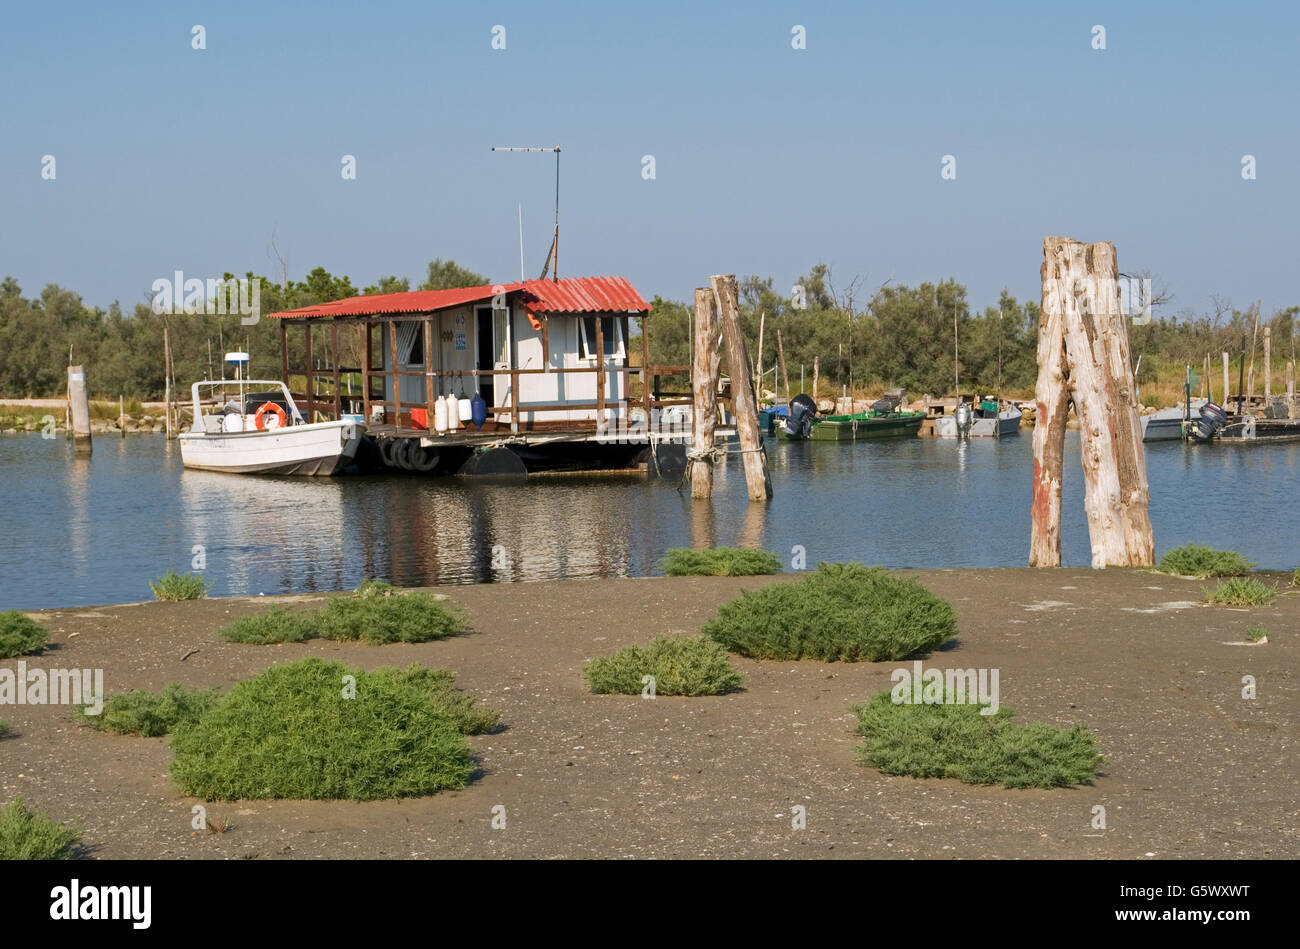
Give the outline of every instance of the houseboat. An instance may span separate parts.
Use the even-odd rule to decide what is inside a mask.
[[[472,474],[517,474],[556,469],[629,469],[643,466],[679,472],[685,463],[690,395],[660,392],[659,377],[688,375],[690,367],[650,365],[648,325],[651,307],[622,276],[536,280],[462,288],[362,296],[271,314],[280,324],[282,377],[305,385],[294,397],[309,419],[335,420],[356,411],[366,420],[366,462],[409,471]],[[302,344],[290,358],[289,329],[302,329]],[[632,359],[634,319],[639,325],[639,366]]]

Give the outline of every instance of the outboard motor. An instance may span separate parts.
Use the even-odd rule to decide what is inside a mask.
[[[792,438],[807,439],[810,435],[813,423],[817,413],[816,403],[811,397],[805,394],[801,394],[791,399],[788,408],[788,415],[780,421],[784,426],[786,434]]]
[[[956,408],[955,413],[957,431],[960,436],[964,436],[968,435],[971,429],[973,420],[973,412],[970,403],[966,402],[960,402]]]
[[[1200,409],[1199,417],[1192,427],[1192,434],[1201,441],[1211,441],[1217,433],[1228,424],[1228,417],[1223,408],[1213,402],[1207,402]]]

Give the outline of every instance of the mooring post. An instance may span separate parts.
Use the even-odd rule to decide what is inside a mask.
[[[1223,374],[1223,388],[1221,405],[1226,407],[1229,400],[1230,388],[1230,378],[1229,353],[1224,350],[1222,354]]]
[[[1286,369],[1287,395],[1288,418],[1294,417],[1293,409],[1295,394],[1295,365],[1294,361],[1288,361]]]
[[[1040,270],[1042,290],[1038,332],[1037,355],[1038,374],[1035,391],[1036,413],[1032,436],[1034,457],[1029,565],[1036,567],[1060,566],[1060,532],[1064,442],[1069,409],[1068,381],[1066,377],[1064,341],[1064,303],[1061,298],[1068,292],[1049,238],[1044,243],[1044,259]]]
[[[71,408],[71,418],[75,453],[92,453],[92,438],[90,424],[90,415],[85,367],[78,365],[68,367],[67,371],[68,397]]]
[[[761,443],[758,421],[756,395],[751,384],[745,345],[739,317],[736,282],[735,275],[713,275],[711,281],[725,342],[733,397],[735,417],[750,501],[762,501],[772,497],[772,488]]]
[[[815,356],[813,364],[813,375],[812,398],[816,401],[818,394],[819,372],[819,356]]]
[[[1043,564],[1036,543],[1054,541],[1054,561],[1059,564],[1059,477],[1053,490],[1052,478],[1061,468],[1054,456],[1063,455],[1065,398],[1055,372],[1060,357],[1051,332],[1056,321],[1061,322],[1068,396],[1078,412],[1093,567],[1152,565],[1155,556],[1148,507],[1149,494],[1127,328],[1121,306],[1116,252],[1111,242],[1086,244],[1066,238],[1047,238],[1044,243],[1043,312],[1040,328],[1039,412],[1048,424],[1041,441],[1035,425],[1034,529],[1031,538],[1031,563]],[[1055,409],[1049,404],[1054,394],[1061,402]]]
[[[697,499],[708,499],[712,496],[714,473],[714,443],[717,412],[716,399],[720,358],[717,348],[718,323],[713,295],[711,289],[697,288],[695,292],[695,333],[692,366],[692,390],[693,402],[692,421],[693,437],[691,455],[691,497]]]
[[[1271,328],[1266,326],[1264,329],[1264,381],[1263,385],[1265,405],[1267,405],[1271,397]]]

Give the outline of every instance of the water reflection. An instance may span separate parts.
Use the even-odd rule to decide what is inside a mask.
[[[727,454],[716,467],[713,502],[691,501],[688,485],[637,478],[543,478],[503,484],[392,475],[349,479],[251,478],[182,470],[176,447],[157,435],[99,439],[92,457],[76,459],[68,443],[28,436],[0,438],[0,469],[7,491],[0,540],[0,609],[119,602],[150,597],[147,581],[167,569],[188,571],[196,544],[205,548],[206,573],[218,595],[338,590],[378,576],[405,586],[631,576],[651,574],[668,546],[762,546],[789,561],[794,546],[804,547],[808,561],[853,559],[892,566],[1021,566],[1028,547],[1032,440],[1027,433],[1011,440],[893,439],[852,444],[768,442],[775,498],[766,506],[748,503],[740,454]],[[1300,463],[1300,445],[1190,446],[1175,442],[1147,445],[1152,517],[1158,551],[1190,540],[1240,551],[1268,568],[1288,569],[1300,563],[1300,518],[1293,500]],[[1090,562],[1076,432],[1068,437],[1063,503],[1063,561],[1076,566]]]

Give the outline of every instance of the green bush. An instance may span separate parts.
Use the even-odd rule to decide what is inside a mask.
[[[373,800],[425,795],[446,789],[464,787],[475,770],[474,759],[462,732],[466,720],[433,699],[430,678],[407,670],[361,670],[313,657],[273,667],[254,679],[239,683],[196,722],[178,726],[169,742],[175,754],[170,772],[184,794],[209,800],[284,798]],[[354,687],[344,677],[354,677]]]
[[[41,653],[48,643],[48,633],[42,625],[16,610],[0,612],[0,660]]]
[[[749,591],[719,608],[718,616],[704,625],[703,632],[733,652],[759,659],[792,659],[813,658],[828,661],[868,661],[895,660],[934,649],[956,635],[956,613],[948,602],[932,594],[916,580],[897,577],[878,567],[869,568],[857,563],[839,564],[820,563],[815,570],[796,582],[774,584],[757,591]]]
[[[983,715],[978,704],[895,704],[888,690],[873,695],[867,703],[852,708],[858,717],[858,733],[868,740],[856,749],[861,762],[886,774],[957,779],[967,783],[1022,788],[1066,787],[1091,782],[1103,761],[1091,731],[1081,722],[1066,730],[1039,721],[1017,726],[1009,721],[1014,713],[1005,706],[992,715]],[[945,699],[953,699],[952,692],[945,692]]]
[[[75,706],[74,711],[81,720],[95,728],[114,733],[156,737],[171,733],[179,724],[195,722],[218,701],[217,689],[206,690],[192,689],[176,683],[168,683],[158,694],[139,689],[105,699],[100,715],[87,714],[87,706]]]
[[[220,630],[220,635],[229,641],[248,644],[299,643],[315,636],[315,613],[300,612],[273,606],[262,613],[239,618]]]
[[[189,573],[182,575],[170,570],[149,583],[156,600],[165,601],[187,601],[204,597],[215,583],[204,580],[202,576]]]
[[[1275,587],[1271,587],[1254,578],[1230,578],[1222,582],[1213,590],[1205,590],[1207,602],[1212,605],[1245,606],[1260,606],[1270,604],[1276,593]]]
[[[741,576],[775,574],[781,571],[782,561],[771,553],[761,550],[727,547],[717,547],[699,550],[677,548],[667,550],[660,566],[667,576]]]
[[[1261,625],[1253,625],[1246,630],[1247,640],[1253,643],[1257,643],[1266,640],[1270,637],[1269,631]]]
[[[81,828],[65,826],[28,807],[21,797],[0,809],[0,860],[37,860],[68,859],[72,857],[82,835]]]
[[[364,584],[353,596],[333,596],[314,619],[317,634],[325,638],[339,640],[357,640],[374,644],[426,642],[454,635],[465,629],[466,617],[426,592],[395,593],[387,584],[374,583],[368,587]]]
[[[1,738],[8,734],[10,730],[10,727],[6,721],[0,718],[0,738]]]
[[[1166,551],[1160,560],[1158,569],[1165,573],[1202,578],[1240,576],[1250,572],[1254,564],[1235,552],[1218,550],[1192,543]]]
[[[582,671],[586,682],[593,693],[640,694],[643,688],[642,676],[654,676],[656,695],[675,696],[694,696],[723,694],[743,687],[743,676],[732,667],[728,653],[715,642],[705,637],[680,637],[658,636],[646,647],[628,646],[610,655],[594,658]]]
[[[499,722],[500,712],[484,706],[477,706],[477,698],[454,687],[454,674],[447,670],[412,664],[404,669],[384,668],[374,670],[373,675],[389,676],[399,683],[419,688],[425,692],[434,706],[447,715],[463,735],[480,735],[492,730]]]

